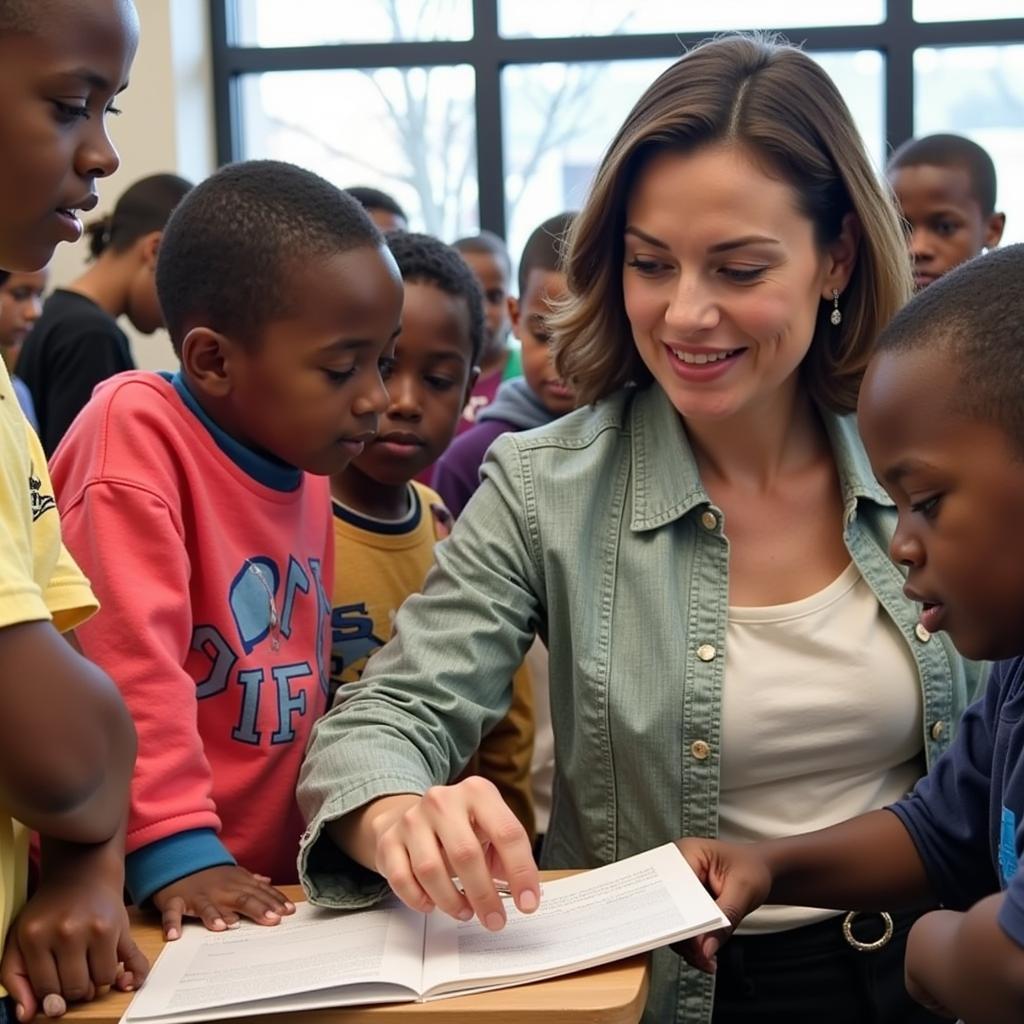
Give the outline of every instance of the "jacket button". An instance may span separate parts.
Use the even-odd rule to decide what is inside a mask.
[[[937,720],[931,727],[930,732],[931,738],[936,741],[938,741],[943,737],[945,730],[945,723],[941,720]]]
[[[695,740],[691,746],[691,753],[694,758],[701,761],[707,759],[710,754],[710,747],[708,743],[702,740]]]
[[[715,514],[710,511],[704,511],[701,517],[701,522],[704,528],[710,531],[715,529],[718,524],[718,520]]]
[[[915,635],[920,642],[925,643],[929,641],[931,637],[930,632],[920,623],[918,623],[915,628]]]
[[[710,644],[703,644],[698,647],[696,653],[698,658],[704,662],[711,662],[716,656],[716,648]]]

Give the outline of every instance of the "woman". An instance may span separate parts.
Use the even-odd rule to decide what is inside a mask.
[[[98,383],[115,374],[135,367],[127,337],[115,321],[124,314],[137,330],[148,335],[164,325],[155,288],[155,269],[161,234],[174,208],[192,185],[176,175],[158,174],[139,180],[120,197],[112,213],[87,227],[92,265],[67,288],[57,288],[47,300],[38,321],[25,342],[19,361],[19,374],[31,392],[39,425],[40,439],[49,458]]]
[[[442,786],[508,704],[510,674],[537,631],[549,646],[557,776],[545,866],[584,867],[615,860],[683,835],[721,834],[736,839],[803,831],[900,797],[942,750],[978,676],[945,641],[922,630],[886,550],[896,517],[865,459],[850,414],[875,334],[910,294],[909,270],[895,211],[872,171],[845,104],[821,67],[793,48],[734,36],[699,47],[663,74],[638,102],[608,150],[572,236],[567,263],[572,299],[555,324],[560,371],[592,405],[546,428],[499,442],[485,468],[485,482],[439,554],[423,595],[401,610],[394,640],[369,666],[361,688],[319,723],[299,786],[309,825],[301,859],[305,883],[318,902],[350,906],[379,897],[385,878],[406,903],[501,927],[505,915],[490,878],[508,878],[521,911],[537,906],[537,881],[524,838],[491,790],[477,780]],[[720,957],[714,1017],[717,1022],[772,1020],[931,1021],[907,999],[902,980],[902,945],[913,918],[896,916],[894,935],[870,951],[882,922],[852,922],[846,939],[843,914],[770,907]],[[665,949],[655,956],[648,1020],[698,1022],[712,1018],[712,988]]]

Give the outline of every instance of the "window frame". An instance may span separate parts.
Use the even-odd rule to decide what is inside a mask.
[[[474,34],[469,40],[365,43],[266,48],[235,45],[236,0],[210,0],[217,161],[219,165],[242,158],[240,76],[260,72],[471,65],[476,83],[475,122],[480,226],[505,237],[504,168],[501,74],[506,65],[672,57],[706,39],[710,33],[702,32],[544,38],[505,38],[499,35],[498,0],[472,0]],[[972,21],[914,22],[911,0],[887,0],[885,18],[879,24],[784,28],[776,30],[787,39],[815,51],[880,50],[885,60],[884,90],[886,145],[890,149],[912,136],[914,128],[914,51],[920,48],[1024,43],[1024,17]]]

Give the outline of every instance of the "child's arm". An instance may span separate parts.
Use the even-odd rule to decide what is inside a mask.
[[[268,925],[291,911],[283,894],[236,864],[219,838],[220,818],[212,797],[213,781],[198,723],[197,681],[183,667],[191,652],[193,624],[189,601],[191,576],[203,567],[191,566],[173,506],[148,488],[104,480],[70,496],[63,517],[68,545],[92,582],[104,610],[78,631],[83,650],[103,665],[117,681],[139,732],[139,751],[132,784],[127,836],[126,878],[129,891],[138,904],[152,899],[163,913],[167,937],[178,932],[182,914],[193,914],[217,929],[234,923],[242,915]],[[60,481],[61,458],[70,457],[65,446],[55,461],[55,474]]]
[[[850,910],[926,906],[934,901],[924,864],[907,829],[893,813],[881,809],[835,826],[792,838],[742,845],[707,839],[683,839],[678,842],[680,850],[734,926],[765,902]],[[693,966],[712,974],[722,935],[706,935],[681,945],[680,951]]]
[[[73,650],[49,621],[21,622],[0,629],[0,675],[4,688],[3,713],[0,717],[0,801],[16,819],[42,834],[73,842],[96,843],[108,840],[116,831],[124,812],[135,749],[135,732],[119,693],[105,673]]]
[[[967,907],[998,888],[988,849],[989,808],[993,783],[994,738],[1002,705],[1017,686],[1017,662],[998,665],[983,695],[964,713],[954,742],[910,796],[887,810],[875,811],[824,830],[797,837],[742,846],[703,839],[681,839],[680,850],[712,892],[734,925],[764,901],[851,910],[923,906],[940,901],[950,906]],[[705,936],[682,947],[683,955],[698,968],[712,972],[720,936]],[[946,971],[956,971],[956,963],[945,963]]]
[[[913,926],[908,940],[905,967],[908,991],[920,1002],[935,1011],[978,1024],[1018,1024],[1024,1017],[1024,948],[1007,934],[1000,922],[1008,897],[1002,893],[984,898],[964,914],[943,909],[925,915]]]

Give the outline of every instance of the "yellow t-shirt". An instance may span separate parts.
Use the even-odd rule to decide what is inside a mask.
[[[24,418],[6,370],[0,360],[0,629],[28,621],[52,621],[57,629],[66,632],[90,616],[99,607],[88,583],[61,542],[59,518],[42,448],[36,436]],[[9,924],[25,900],[28,834],[23,826],[0,808],[0,941],[6,936]],[[15,680],[12,685],[31,685],[31,680]]]

